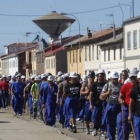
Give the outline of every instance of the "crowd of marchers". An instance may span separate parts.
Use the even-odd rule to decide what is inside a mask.
[[[96,74],[92,70],[88,75],[84,75],[81,79],[80,75],[74,72],[70,73],[62,73],[60,70],[55,77],[50,73],[47,73],[39,75],[31,75],[27,81],[25,76],[19,73],[13,76],[9,76],[3,75],[0,79],[0,108],[4,110],[9,109],[11,106],[16,116],[21,116],[25,111],[28,103],[28,105],[30,116],[34,118],[39,117],[43,121],[45,125],[49,126],[54,127],[57,119],[63,128],[67,129],[74,133],[77,133],[76,121],[84,121],[86,126],[86,134],[91,134],[96,137],[98,134],[100,138],[107,138],[110,140],[115,140],[117,134],[117,140],[128,140],[130,132],[132,131],[133,135],[136,140],[140,140],[140,73],[137,68],[133,68],[129,71],[124,69],[121,74],[117,72],[111,72],[107,78],[104,69],[99,69]],[[90,131],[92,128],[92,132]]]

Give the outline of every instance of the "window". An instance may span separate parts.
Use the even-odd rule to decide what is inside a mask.
[[[51,59],[51,70],[53,67],[53,59]]]
[[[127,35],[127,49],[130,50],[131,48],[131,32],[128,32]]]
[[[78,57],[78,50],[76,50],[76,64],[78,60],[77,61]]]
[[[39,63],[39,55],[37,55],[37,63]]]
[[[85,47],[85,61],[87,61],[87,47]]]
[[[89,45],[89,61],[91,61],[91,47]]]
[[[114,46],[114,60],[116,60],[116,46]]]
[[[108,61],[110,61],[110,48],[108,48]]]
[[[94,44],[92,47],[92,60],[94,60]]]
[[[81,62],[81,50],[79,48],[79,62]]]
[[[137,30],[133,31],[133,44],[135,50],[137,47],[137,31],[135,31]]]
[[[70,55],[69,60],[71,64],[71,51],[69,54],[69,57]]]
[[[75,63],[75,55],[73,50],[73,63]]]
[[[104,63],[106,60],[106,49],[104,49]]]
[[[97,60],[99,59],[98,56],[99,52],[98,49],[98,45],[97,48]]]
[[[48,67],[50,70],[50,58],[48,61]]]
[[[120,46],[120,61],[122,58],[122,46]]]

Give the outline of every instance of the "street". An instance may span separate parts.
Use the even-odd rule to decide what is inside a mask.
[[[14,117],[13,112],[8,111],[4,111],[0,110],[0,140],[40,140],[56,140],[57,137],[57,140],[66,140],[64,139],[71,140],[85,140],[83,139],[90,140],[99,140],[99,137],[95,137],[90,134],[91,135],[86,135],[84,131],[83,133],[83,125],[81,122],[77,122],[77,129],[78,133],[75,134],[66,129],[62,129],[59,123],[57,122],[55,128],[51,127],[48,127],[43,124],[43,122],[38,119],[30,119],[30,117],[28,114],[28,112],[24,114],[24,115],[17,118],[18,117]],[[132,140],[132,134],[130,134],[130,140]],[[99,131],[98,134],[99,135]]]

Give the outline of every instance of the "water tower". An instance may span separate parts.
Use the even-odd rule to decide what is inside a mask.
[[[70,18],[66,16],[56,13],[56,11],[52,11],[50,14],[43,16],[32,21],[35,23],[35,24],[39,26],[42,30],[48,34],[49,34],[50,37],[52,41],[57,41],[59,38],[60,34],[68,28],[71,24],[75,22],[75,19]]]

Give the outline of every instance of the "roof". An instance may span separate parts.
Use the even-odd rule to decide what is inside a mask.
[[[92,34],[92,37],[90,38],[87,37],[89,36],[84,36],[86,37],[81,40],[81,42],[85,43],[83,42],[94,41],[99,38],[112,34],[113,34],[113,28],[107,28],[109,29],[105,29],[101,31],[97,31],[96,33]],[[122,31],[122,27],[117,27],[119,28],[115,28],[116,33],[118,31]]]
[[[67,47],[73,45],[79,44],[79,38],[78,38],[74,40],[70,42],[69,42],[62,46]],[[80,37],[80,41],[85,38],[85,36],[81,36],[83,37]]]
[[[58,43],[53,42],[55,43],[53,45],[49,47],[44,50],[46,53],[47,54],[49,54],[60,51],[64,49],[65,44],[69,44],[67,43],[72,42],[78,40],[79,40],[79,35],[74,35],[76,36],[73,36],[62,38],[62,43],[59,41],[55,41]],[[83,37],[81,34],[80,37]]]
[[[60,47],[53,50],[51,50],[45,53],[48,54],[52,54],[58,52],[65,49],[64,48],[63,46]]]
[[[99,46],[103,46],[116,43],[120,43],[121,42],[122,44],[123,40],[123,35],[122,34],[123,33],[119,34],[116,36],[116,39],[113,38],[115,37],[111,37],[111,38],[104,41],[98,44]]]
[[[51,20],[62,19],[75,21],[75,19],[73,19],[58,13],[56,11],[52,11],[52,12],[46,15],[40,17],[32,21],[41,20]]]
[[[127,24],[134,22],[136,22],[140,20],[140,14],[139,16],[133,17],[128,19],[123,22],[124,25]]]
[[[36,43],[14,43],[7,46],[3,46],[6,47],[29,47],[27,48],[39,45],[38,43],[34,44]]]

